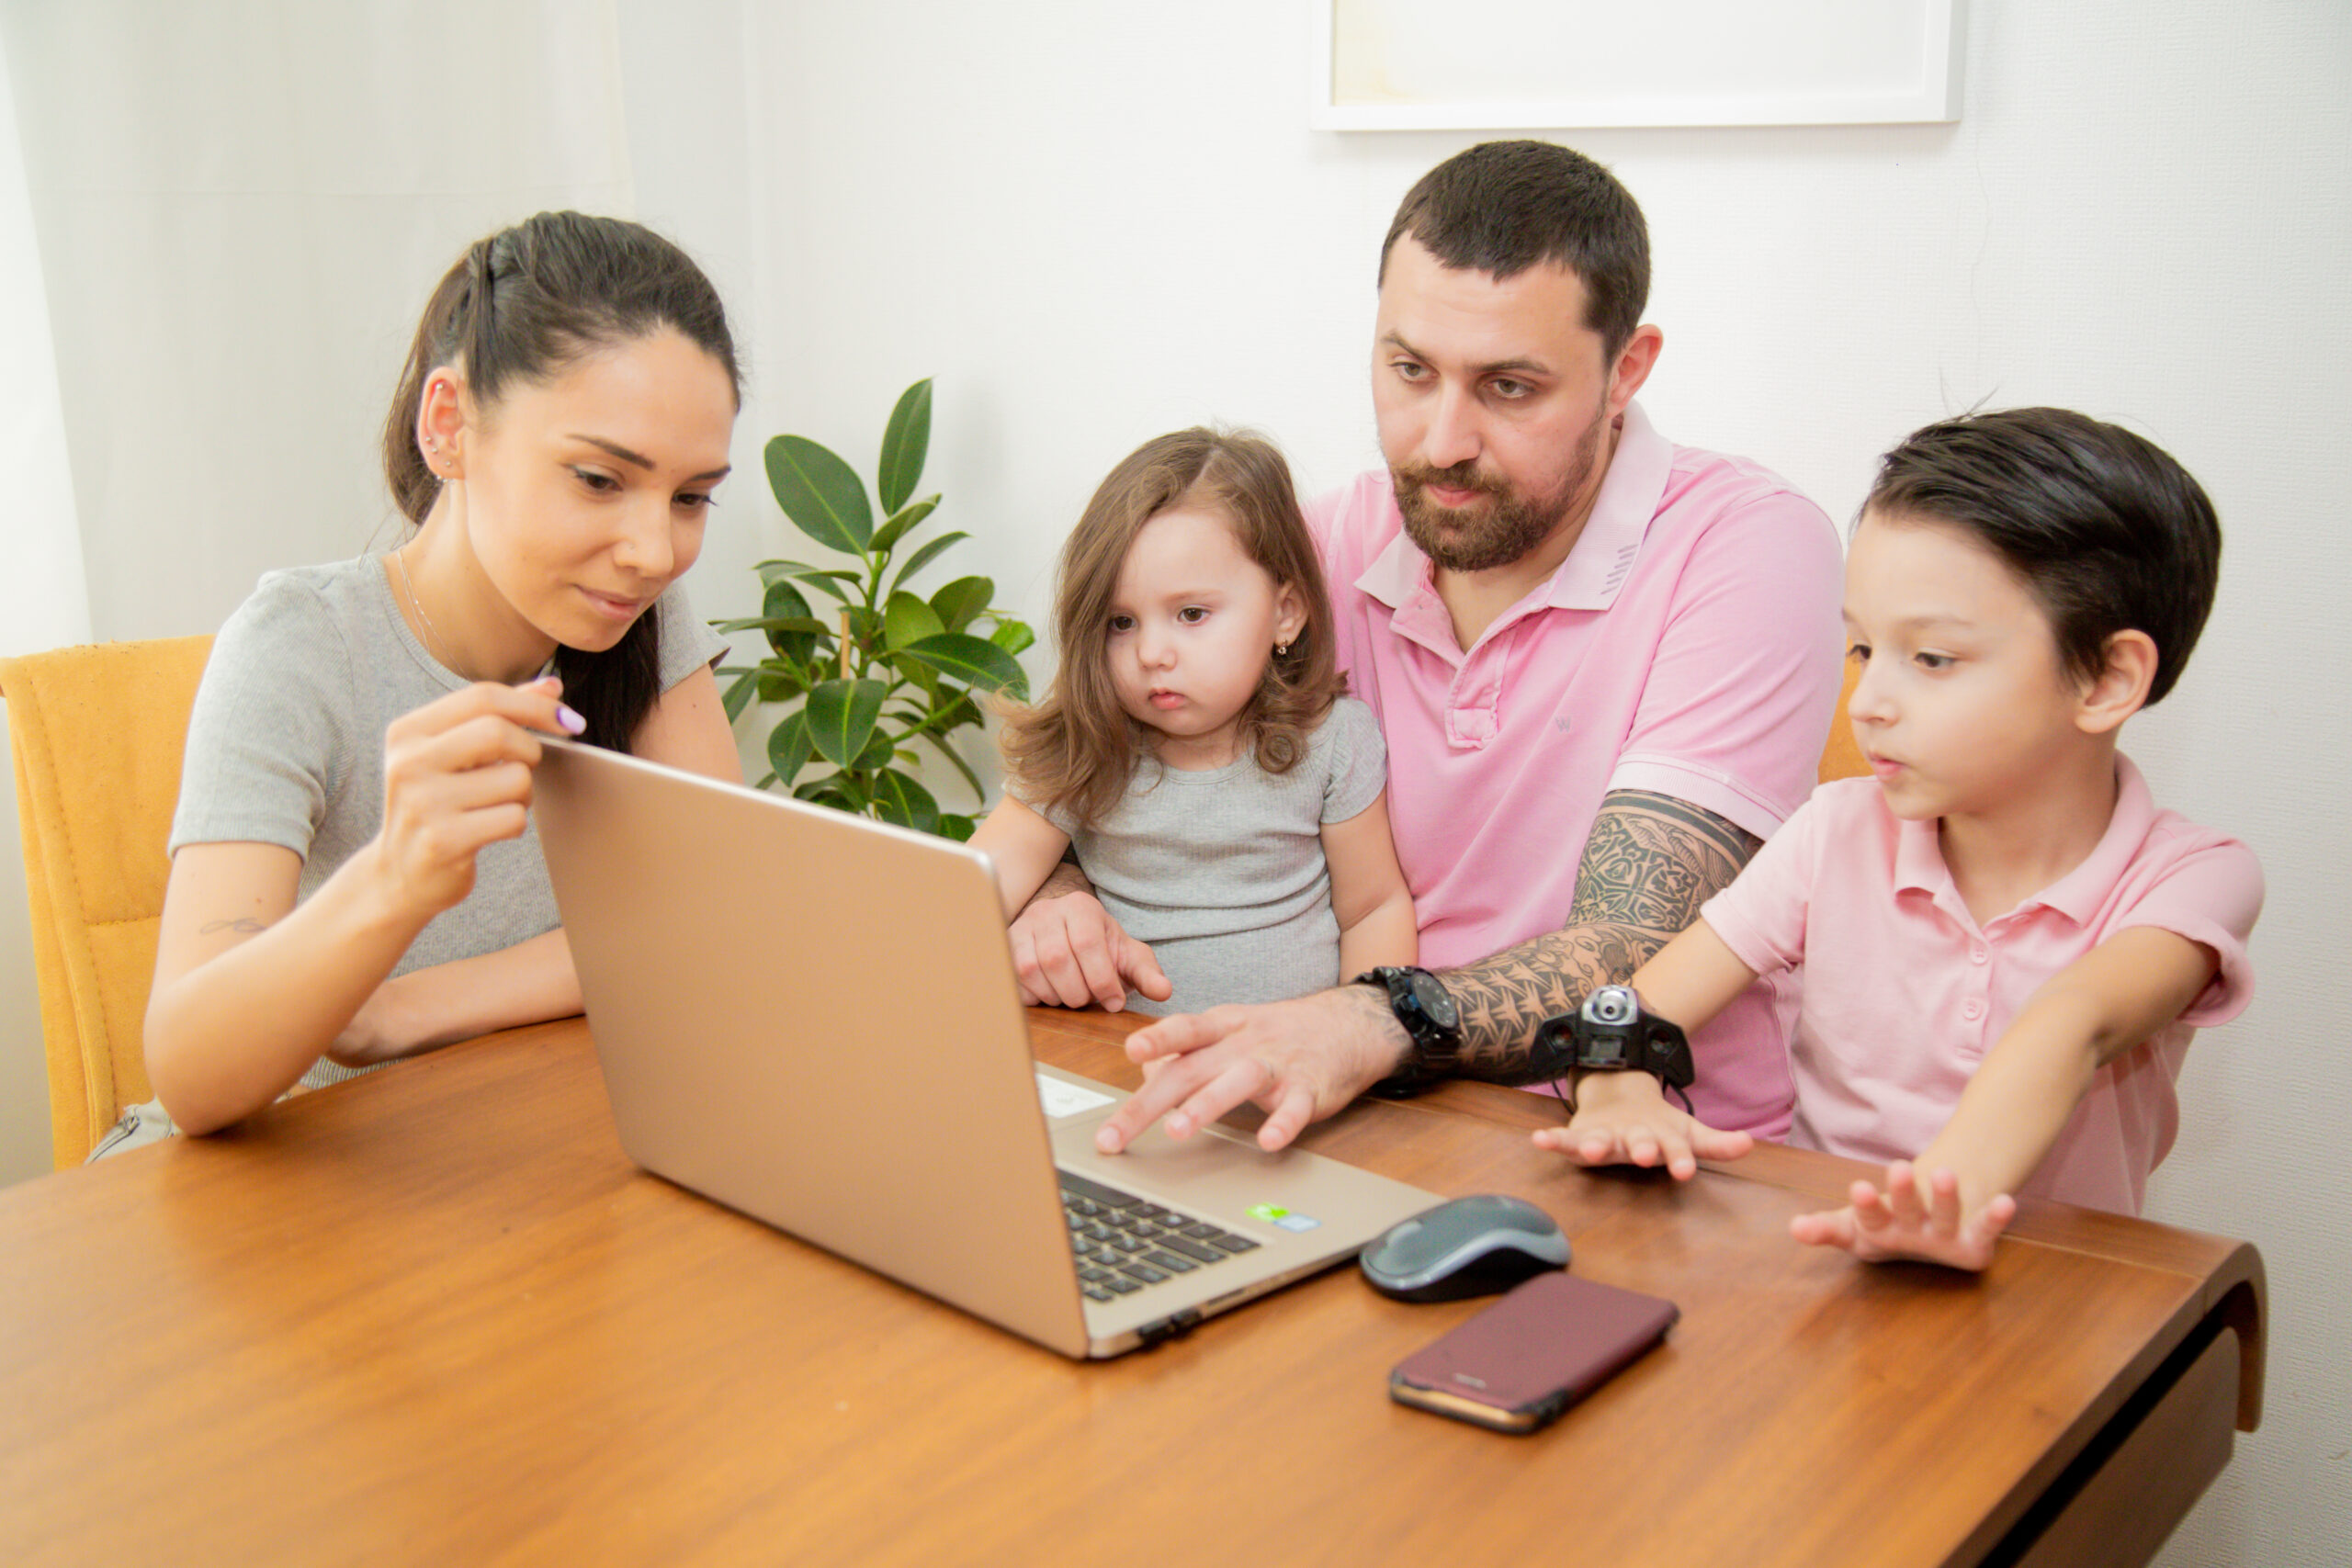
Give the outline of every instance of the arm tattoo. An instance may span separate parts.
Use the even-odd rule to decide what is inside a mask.
[[[1663,795],[1619,790],[1606,796],[1580,859],[1574,901],[1564,928],[1442,976],[1464,1020],[1464,1075],[1502,1082],[1526,1081],[1531,1075],[1528,1055],[1542,1020],[1577,1007],[1590,989],[1625,981],[1674,935],[1692,922],[1705,900],[1728,885],[1761,845],[1761,840],[1713,814]]]
[[[199,934],[208,935],[225,931],[232,931],[249,935],[257,934],[268,929],[269,923],[251,917],[217,920],[205,923],[199,929]]]

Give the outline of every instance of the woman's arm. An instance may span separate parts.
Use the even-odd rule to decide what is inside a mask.
[[[192,1133],[215,1130],[270,1102],[337,1040],[429,919],[470,892],[479,849],[523,832],[538,742],[526,727],[568,733],[558,684],[551,680],[518,687],[477,684],[396,720],[386,731],[386,808],[380,831],[297,908],[300,857],[280,846],[252,843],[189,844],[175,856],[167,888],[144,1036],[151,1083],[176,1122]]]
[[[1989,1261],[1994,1240],[2014,1210],[2012,1195],[2045,1158],[2101,1066],[2178,1018],[2211,980],[2220,963],[2212,950],[2160,927],[2133,927],[2110,937],[2040,987],[1972,1076],[1950,1121],[1905,1171],[1889,1168],[1886,1194],[1858,1181],[1849,1208],[1796,1217],[1791,1228],[1799,1240],[1844,1247],[1866,1258],[1907,1257],[1979,1269]]]
[[[1414,964],[1418,957],[1418,933],[1413,902],[1395,850],[1384,790],[1370,807],[1343,822],[1324,824],[1320,836],[1330,876],[1332,907],[1340,930],[1340,981],[1344,981],[1376,966]]]

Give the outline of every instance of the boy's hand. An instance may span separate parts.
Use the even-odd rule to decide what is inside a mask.
[[[1658,1080],[1645,1072],[1588,1073],[1577,1081],[1577,1112],[1564,1128],[1538,1130],[1532,1136],[1536,1145],[1563,1154],[1587,1168],[1624,1163],[1646,1168],[1663,1165],[1678,1181],[1695,1176],[1699,1159],[1735,1159],[1754,1146],[1749,1134],[1716,1130],[1667,1102]]]
[[[1842,1247],[1866,1262],[1907,1258],[1969,1270],[1983,1270],[1991,1261],[1996,1238],[2016,1213],[2016,1201],[2007,1194],[1996,1195],[1972,1213],[1963,1212],[1957,1177],[1949,1168],[1934,1170],[1923,1189],[1911,1162],[1896,1160],[1887,1168],[1884,1194],[1865,1179],[1853,1183],[1849,1208],[1798,1215],[1790,1222],[1792,1237],[1805,1244]]]

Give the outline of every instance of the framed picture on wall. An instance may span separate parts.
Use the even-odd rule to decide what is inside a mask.
[[[1314,0],[1316,78],[1311,123],[1333,130],[1547,129],[1930,122],[1957,120],[1961,113],[1966,0]]]

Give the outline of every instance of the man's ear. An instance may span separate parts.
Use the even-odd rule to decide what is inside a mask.
[[[2076,727],[2086,734],[2109,734],[2145,705],[2159,662],[2158,649],[2149,635],[2135,628],[2114,633],[2106,644],[2104,667],[2083,689],[2076,701]]]
[[[1610,367],[1611,377],[1607,404],[1609,418],[1619,417],[1651,374],[1663,349],[1663,331],[1652,324],[1638,325]]]

